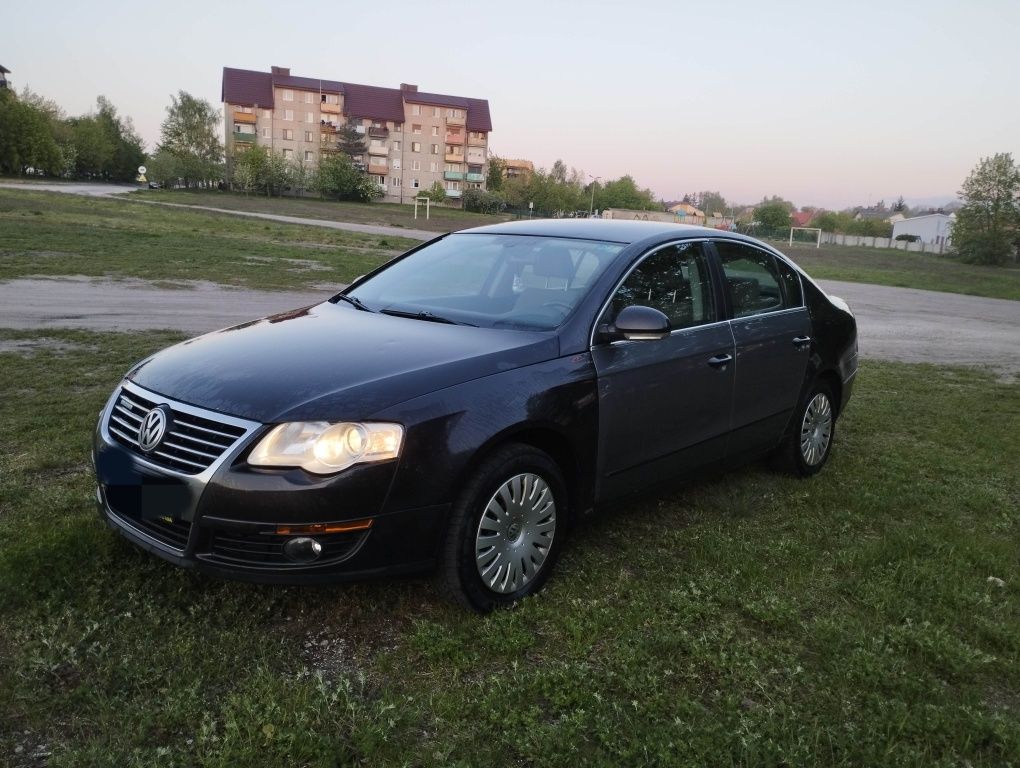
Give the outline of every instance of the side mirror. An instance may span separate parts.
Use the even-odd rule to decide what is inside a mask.
[[[666,338],[671,333],[671,325],[668,317],[659,310],[647,306],[633,305],[624,308],[618,314],[614,323],[602,327],[601,332],[611,340],[660,340]]]

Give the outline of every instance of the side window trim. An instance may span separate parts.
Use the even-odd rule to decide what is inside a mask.
[[[671,335],[703,328],[728,322],[728,318],[720,302],[723,292],[719,283],[716,254],[709,238],[698,237],[696,238],[681,238],[662,243],[641,254],[619,279],[613,285],[595,316],[595,320],[589,335],[589,348],[595,347],[595,336],[614,298],[621,287],[638,267],[661,250],[678,245],[696,243],[701,245],[708,271],[708,276],[716,309],[716,319],[709,323],[704,323],[671,330]]]
[[[723,237],[717,237],[710,240],[714,264],[717,270],[716,277],[723,298],[727,319],[733,321],[800,310],[806,308],[806,300],[803,277],[798,269],[783,255],[751,242]],[[766,311],[736,318],[729,291],[725,289],[725,273],[716,244],[724,242],[745,246],[765,254],[776,260],[781,262],[796,275],[800,289],[800,302],[795,306],[785,306],[778,309]],[[779,283],[785,303],[787,299],[786,287],[782,279]]]

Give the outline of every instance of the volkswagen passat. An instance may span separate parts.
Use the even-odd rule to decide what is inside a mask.
[[[135,365],[112,395],[99,420],[94,443],[99,505],[106,520],[130,540],[172,563],[224,576],[279,583],[322,582],[436,568],[450,594],[476,611],[511,603],[540,589],[552,570],[571,524],[583,512],[628,493],[697,474],[709,466],[769,454],[793,473],[810,476],[824,466],[857,369],[856,323],[845,302],[828,296],[784,255],[753,239],[714,230],[645,222],[563,220],[502,224],[441,236],[386,264],[324,303],[218,331],[171,347]]]

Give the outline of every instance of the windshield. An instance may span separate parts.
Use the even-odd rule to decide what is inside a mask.
[[[396,262],[354,289],[348,295],[361,301],[366,309],[422,319],[462,323],[486,327],[549,330],[561,324],[624,245],[618,243],[531,236],[462,233],[451,235]]]

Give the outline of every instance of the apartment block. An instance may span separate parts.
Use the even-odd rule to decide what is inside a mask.
[[[270,72],[223,68],[222,95],[225,125],[225,144],[228,163],[235,152],[252,145],[263,146],[314,167],[325,153],[338,151],[337,132],[342,125],[351,125],[364,139],[366,154],[354,158],[379,184],[388,202],[408,202],[438,181],[443,185],[451,202],[459,199],[467,188],[484,189],[491,121],[488,100],[419,91],[418,85],[402,84],[397,89],[290,75],[290,68],[272,67]]]

